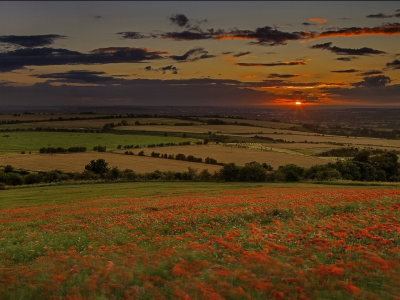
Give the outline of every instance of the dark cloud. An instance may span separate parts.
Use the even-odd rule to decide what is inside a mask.
[[[136,32],[119,32],[118,35],[122,35],[122,38],[125,39],[139,39],[150,38],[151,36],[140,34],[142,33]]]
[[[303,61],[293,61],[291,62],[284,62],[266,63],[235,63],[234,65],[249,67],[254,67],[254,66],[258,67],[267,66],[284,66],[301,65],[305,65],[307,64]]]
[[[330,72],[341,73],[351,73],[358,72],[358,70],[352,69],[349,69],[345,70],[334,70]]]
[[[387,68],[390,69],[400,69],[400,60],[397,59],[392,62],[386,63]]]
[[[251,42],[249,44],[256,45],[267,46],[286,45],[290,41],[298,40],[303,39],[309,36],[309,33],[305,32],[284,32],[273,28],[268,26],[264,26],[266,27],[258,28],[255,30],[243,30],[235,29],[230,31],[226,33],[222,33],[218,36],[216,36],[212,39],[218,40],[229,39],[255,40],[257,41]]]
[[[393,16],[397,17],[400,17],[400,13],[398,13]]]
[[[297,74],[280,74],[273,73],[269,74],[268,78],[289,78],[298,77],[301,75]]]
[[[93,18],[97,19],[102,19],[103,17],[99,15],[98,15]]]
[[[19,49],[12,51],[4,52],[0,53],[0,72],[5,72],[23,68],[27,66],[67,65],[84,65],[99,64],[122,63],[138,63],[165,58],[161,54],[169,54],[169,52],[163,51],[150,51],[150,49],[144,48],[114,47],[109,47],[107,48],[101,48],[93,50],[88,54],[82,53],[77,51],[73,51],[65,49],[45,48],[29,48]]]
[[[214,55],[209,55],[207,51],[203,48],[201,47],[196,47],[188,51],[184,54],[179,56],[180,55],[176,55],[168,56],[171,58],[179,62],[193,62],[201,59],[212,58],[216,56]]]
[[[234,52],[229,51],[227,52],[222,52],[223,55],[227,55],[232,53]]]
[[[21,36],[11,35],[5,36],[0,36],[0,43],[9,44],[9,45],[27,47],[31,48],[34,47],[40,47],[47,46],[53,44],[56,39],[63,39],[67,38],[66,36],[54,34],[49,34],[45,35],[37,35]]]
[[[146,71],[151,71],[160,72],[160,71],[164,74],[166,74],[167,71],[171,71],[172,74],[178,74],[178,68],[172,65],[170,65],[168,66],[155,69],[150,66],[147,66],[143,69]]]
[[[328,43],[321,44],[317,44],[309,47],[312,49],[317,49],[328,50],[339,55],[361,55],[380,54],[385,54],[386,52],[366,47],[361,48],[357,49],[347,48],[341,48],[336,46],[332,46],[332,42],[328,42]]]
[[[302,25],[309,26],[315,26],[318,24],[313,23],[303,22]]]
[[[164,75],[166,72],[167,71],[171,71],[173,75],[174,74],[178,74],[178,70],[175,66],[171,65],[169,66],[168,66],[160,68],[160,69],[163,73]]]
[[[45,79],[51,79],[47,81],[50,82],[74,83],[82,83],[103,84],[110,84],[120,82],[124,79],[117,79],[111,76],[99,76],[107,73],[101,72],[82,70],[70,70],[72,71],[58,73],[40,74],[35,74],[30,76]]]
[[[379,75],[375,76],[370,76],[364,77],[362,81],[351,84],[356,87],[365,87],[372,88],[383,87],[390,83],[392,81],[390,78],[390,77],[383,75]]]
[[[64,84],[60,85],[53,85],[49,83],[38,83],[31,86],[18,88],[0,85],[0,97],[3,105],[69,105],[159,105],[197,105],[216,105],[225,106],[251,104],[264,104],[268,102],[273,102],[276,97],[273,93],[263,90],[254,90],[255,84],[244,84],[237,80],[211,79],[206,78],[202,79],[172,80],[131,79],[123,81],[121,85],[99,85],[81,86]]]
[[[314,38],[320,38],[333,37],[344,36],[348,37],[351,36],[374,35],[395,35],[400,34],[400,23],[390,23],[384,25],[371,28],[367,27],[362,28],[358,27],[353,27],[335,30],[331,30],[316,34],[313,34],[309,37]]]
[[[174,24],[178,25],[180,27],[184,27],[188,25],[189,21],[189,20],[185,15],[181,14],[177,14],[175,15],[170,17],[169,20]]]
[[[221,35],[222,31],[217,31],[211,30],[207,31],[197,30],[186,30],[188,31],[178,32],[169,32],[161,34],[160,37],[164,39],[171,39],[177,41],[197,40],[212,39],[217,36]]]
[[[245,56],[249,54],[251,54],[251,52],[240,52],[238,53],[233,55],[233,57],[239,58],[237,57]]]
[[[378,70],[370,70],[372,71],[368,71],[358,74],[362,76],[378,75],[383,74],[383,72]]]
[[[336,60],[345,61],[351,61],[355,59],[358,59],[358,57],[352,56],[348,57],[342,57],[336,58]]]
[[[372,14],[365,17],[370,18],[389,18],[393,17],[393,15],[389,15],[381,13],[377,13],[379,14]]]

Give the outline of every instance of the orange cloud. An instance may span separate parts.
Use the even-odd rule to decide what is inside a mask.
[[[293,61],[291,62],[285,62],[267,63],[235,63],[234,65],[249,67],[254,67],[271,66],[275,66],[294,65],[303,65],[307,64],[303,61]]]
[[[327,19],[321,18],[310,18],[307,20],[323,24],[327,24]]]
[[[400,34],[400,23],[392,23],[394,24],[389,24],[381,26],[370,28],[367,27],[361,28],[354,27],[337,30],[333,30],[327,31],[311,36],[311,38],[321,38],[332,37],[343,36],[347,37],[351,36],[374,35],[396,35]]]
[[[131,51],[140,50],[147,52],[148,52],[153,49],[149,48],[145,48],[125,47],[108,47],[106,48],[101,48],[95,49],[90,52],[95,53],[108,53],[123,52],[127,52]],[[155,51],[149,53],[156,54],[170,54],[170,52],[166,51]]]
[[[222,59],[227,60],[234,60],[238,58],[238,57],[233,56],[229,57],[225,56],[227,57],[222,57]]]
[[[241,77],[244,79],[247,79],[254,78],[257,76],[255,75],[246,75]]]

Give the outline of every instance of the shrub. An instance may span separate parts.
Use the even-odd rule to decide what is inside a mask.
[[[240,168],[239,175],[239,180],[242,181],[254,181],[258,182],[265,181],[267,177],[266,169],[259,163],[255,162],[247,163],[244,167]]]
[[[7,175],[4,171],[0,171],[0,183],[5,183],[3,184],[7,183]]]
[[[96,174],[102,175],[106,173],[109,169],[108,167],[108,163],[103,159],[98,159],[95,161],[96,160],[91,160],[91,162],[87,165],[85,166],[85,170],[90,171]]]
[[[145,156],[144,151],[143,150],[139,152],[138,155],[139,156]]]
[[[233,163],[229,163],[224,165],[220,172],[221,179],[227,181],[237,181],[238,179],[240,169],[241,168],[235,165],[237,164]]]
[[[11,172],[9,173],[7,173],[7,184],[10,185],[16,186],[17,185],[22,185],[24,183],[23,178],[20,174]]]
[[[58,172],[54,171],[49,171],[51,172],[46,172],[46,173],[43,177],[43,181],[46,182],[54,182],[59,181],[61,176],[60,175]]]
[[[42,182],[42,175],[41,175],[37,173],[30,173],[24,177],[25,184],[33,184]]]

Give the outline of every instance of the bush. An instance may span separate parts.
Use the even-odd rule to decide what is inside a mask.
[[[18,185],[22,185],[24,182],[23,178],[20,174],[11,172],[9,173],[7,173],[7,184],[10,185],[14,186]]]
[[[24,177],[25,184],[33,184],[42,182],[42,175],[41,175],[37,173],[30,173]]]
[[[266,170],[260,163],[254,162],[253,162],[246,164],[244,167],[240,168],[239,175],[239,180],[242,181],[252,181],[259,182],[266,181],[267,175]]]
[[[207,170],[209,169],[204,169],[199,173],[198,177],[200,181],[210,181],[212,177],[212,174]]]
[[[180,153],[176,155],[175,158],[177,160],[185,160],[186,159],[186,155]]]
[[[0,171],[0,183],[2,183],[6,184],[7,182],[7,175],[4,171]]]
[[[237,181],[238,179],[240,169],[241,168],[235,165],[237,164],[233,163],[228,163],[230,164],[225,164],[221,170],[220,171],[220,175],[222,180],[229,181]]]
[[[5,174],[6,173],[13,172],[14,171],[14,167],[13,167],[10,165],[6,165],[4,169]]]
[[[145,156],[144,151],[143,150],[139,152],[138,155],[139,156]]]
[[[103,159],[98,159],[95,161],[96,160],[91,160],[91,162],[87,165],[85,166],[85,170],[90,171],[96,174],[102,175],[106,173],[109,169],[108,167],[108,163]]]

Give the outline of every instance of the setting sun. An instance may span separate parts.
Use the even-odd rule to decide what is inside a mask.
[[[303,104],[299,101],[296,101],[295,103],[296,105],[300,105]]]

